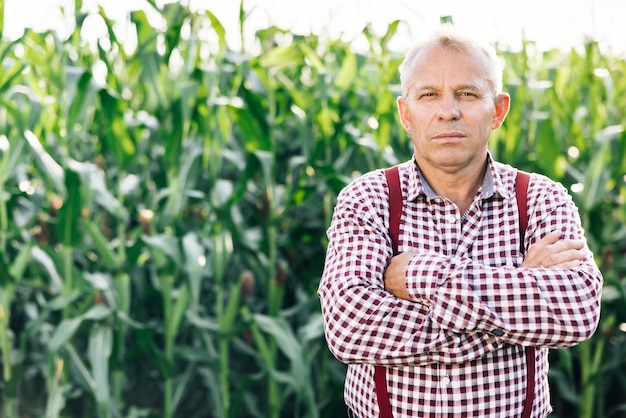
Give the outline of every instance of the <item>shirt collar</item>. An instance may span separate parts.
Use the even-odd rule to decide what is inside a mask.
[[[485,173],[481,189],[481,199],[488,199],[495,196],[501,196],[507,199],[514,198],[514,188],[506,182],[503,176],[506,177],[505,173],[501,173],[498,166],[494,161],[489,152],[487,158],[488,167]],[[409,201],[414,201],[420,196],[424,196],[427,198],[434,198],[439,197],[428,183],[423,177],[419,168],[414,157],[410,166],[408,196]]]

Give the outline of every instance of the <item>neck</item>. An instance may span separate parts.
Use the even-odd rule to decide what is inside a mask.
[[[437,169],[427,166],[424,167],[420,166],[420,171],[423,177],[437,195],[448,199],[455,203],[459,209],[460,213],[464,213],[470,206],[477,192],[482,185],[487,166],[486,160],[483,165],[474,167],[465,167],[461,170],[457,169],[453,170]]]

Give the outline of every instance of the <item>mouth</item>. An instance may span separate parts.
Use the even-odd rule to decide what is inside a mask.
[[[457,131],[446,131],[448,132],[443,132],[438,134],[433,137],[431,138],[439,142],[452,141],[456,141],[464,139],[466,135],[464,133]]]

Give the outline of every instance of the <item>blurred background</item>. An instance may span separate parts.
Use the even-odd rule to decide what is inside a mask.
[[[334,37],[341,36],[357,41],[365,24],[370,24],[380,33],[391,22],[400,18],[404,22],[390,46],[402,51],[421,30],[435,29],[441,16],[453,16],[456,25],[487,41],[499,44],[507,48],[521,49],[523,37],[535,41],[540,49],[580,47],[587,38],[597,41],[605,51],[615,54],[626,54],[626,28],[621,21],[626,14],[626,3],[613,0],[553,0],[549,1],[529,0],[523,2],[490,0],[465,1],[461,0],[446,0],[434,2],[415,0],[320,0],[316,1],[290,0],[246,0],[243,7],[249,14],[245,30],[248,37],[252,38],[255,30],[273,25],[301,34],[313,32]],[[73,29],[74,23],[69,14],[63,14],[61,9],[74,10],[74,0],[5,0],[6,12],[5,33],[10,37],[18,36],[25,26],[39,30],[52,29],[64,34]],[[239,23],[239,2],[219,0],[188,0],[187,4],[194,9],[206,8],[212,11],[228,30],[228,38],[236,48],[238,40],[234,34]],[[115,20],[124,22],[131,10],[144,8],[144,0],[82,0],[82,10],[95,10],[100,6]],[[101,34],[105,27],[95,24],[86,29],[90,36]],[[162,0],[155,3],[161,5],[166,2]]]
[[[346,416],[342,396],[345,367],[331,356],[325,344],[317,291],[327,243],[325,235],[338,192],[357,175],[410,159],[413,147],[400,126],[394,102],[399,93],[398,67],[410,42],[449,21],[494,44],[505,63],[504,87],[512,96],[512,109],[502,127],[493,133],[489,149],[497,160],[551,177],[565,185],[578,206],[589,244],[605,279],[600,326],[589,342],[550,353],[553,418],[626,418],[626,35],[623,23],[626,3],[615,1],[441,1],[266,1],[46,0],[0,0],[0,301],[0,417],[155,417],[277,418]]]

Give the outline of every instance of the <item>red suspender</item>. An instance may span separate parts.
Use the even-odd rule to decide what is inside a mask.
[[[389,194],[390,234],[392,241],[393,254],[398,255],[398,241],[399,233],[403,202],[402,199],[402,192],[398,169],[397,165],[385,170],[385,174],[387,178],[387,182],[389,190]]]
[[[389,194],[390,235],[392,242],[393,253],[395,256],[398,252],[398,242],[400,223],[402,212],[402,192],[397,165],[385,170]],[[374,378],[378,405],[379,407],[379,418],[393,418],[387,389],[386,374],[386,367],[377,364],[374,368]]]
[[[528,219],[527,206],[527,191],[530,178],[529,174],[518,170],[515,182],[515,187],[517,203],[520,220],[520,252],[525,253],[524,241],[525,231],[527,228]]]
[[[524,237],[528,222],[527,205],[527,191],[530,175],[524,172],[518,171],[515,184],[516,196],[520,221],[520,251],[524,254]],[[531,346],[527,346],[525,350],[527,373],[527,379],[526,396],[524,404],[524,408],[522,414],[522,418],[530,418],[532,412],[532,408],[534,400],[535,378],[535,364],[536,358],[535,347]]]
[[[402,192],[397,165],[384,170],[389,192],[390,232],[394,255],[398,253],[398,242],[400,223],[402,212]],[[527,200],[527,192],[530,176],[527,172],[518,171],[515,183],[516,198],[520,220],[519,230],[520,238],[520,251],[524,254],[524,238],[528,223]],[[387,389],[386,370],[385,366],[375,365],[374,370],[374,376],[377,399],[380,411],[379,418],[393,418]],[[527,385],[522,418],[530,418],[534,400],[535,378],[535,347],[527,346],[525,350],[527,369]]]

